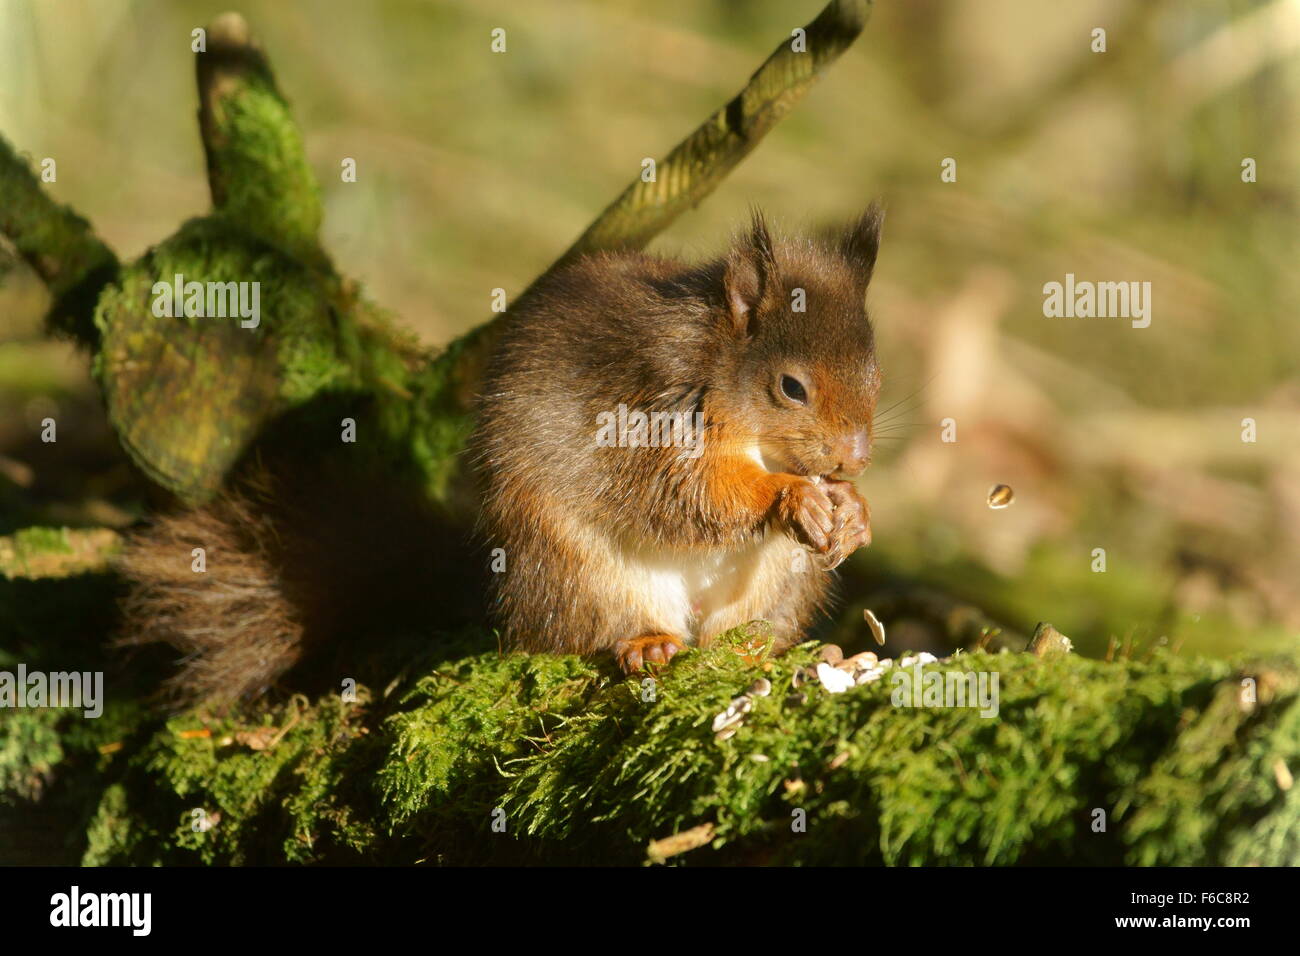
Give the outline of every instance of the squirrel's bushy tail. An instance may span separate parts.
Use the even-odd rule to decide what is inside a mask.
[[[312,467],[253,465],[222,494],[207,505],[155,518],[149,525],[129,535],[118,567],[128,586],[116,646],[127,647],[165,643],[180,653],[179,669],[162,688],[173,703],[228,703],[262,694],[294,670],[295,689],[338,688],[342,678],[371,679],[375,659],[393,651],[398,636],[424,641],[481,613],[477,563],[469,559],[464,528],[433,511],[422,494],[408,482],[314,463]]]
[[[167,681],[165,689],[174,699],[236,699],[259,694],[301,659],[304,645],[304,613],[289,599],[283,575],[282,544],[273,514],[271,478],[261,470],[239,488],[200,508],[159,517],[148,527],[129,536],[119,567],[130,588],[121,605],[123,619],[118,646],[168,643],[182,654],[179,672]]]

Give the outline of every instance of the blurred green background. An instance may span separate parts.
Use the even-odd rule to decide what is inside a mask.
[[[1049,619],[1087,653],[1103,654],[1111,638],[1148,645],[1168,640],[1211,655],[1295,642],[1300,634],[1300,134],[1300,3],[1148,0],[912,0],[878,5],[863,37],[707,202],[656,240],[656,251],[698,258],[717,253],[753,203],[790,229],[843,221],[879,195],[890,209],[871,299],[887,383],[877,460],[861,483],[873,507],[874,546],[854,560],[867,580],[905,579],[936,586],[1025,629]],[[519,293],[639,171],[643,157],[660,157],[739,88],[781,39],[816,15],[821,2],[502,0],[352,2],[249,0],[241,5],[294,107],[325,196],[324,242],[340,267],[434,346],[487,319],[493,287]],[[135,257],[208,207],[189,35],[228,4],[174,0],[0,0],[0,130],[21,152],[58,162],[51,194],[86,215],[123,260]],[[0,534],[34,523],[126,526],[145,510],[139,484],[115,448],[81,355],[41,334],[44,289],[0,247]],[[1042,286],[1070,272],[1082,280],[1152,282],[1152,325],[1138,330],[1122,319],[1044,317]],[[996,482],[1015,488],[1015,503],[995,512],[984,502]],[[57,413],[59,443],[39,442],[39,421]],[[490,52],[490,30],[506,28],[508,53]],[[357,160],[358,182],[340,181],[343,158]],[[1243,158],[1257,161],[1258,183],[1241,181]],[[940,442],[943,419],[956,420],[957,442]],[[957,182],[941,182],[940,163],[955,158]],[[1242,442],[1242,419],[1257,421],[1257,442]],[[1091,51],[1095,27],[1107,30],[1107,52]],[[1093,571],[1096,548],[1106,549],[1106,572]]]

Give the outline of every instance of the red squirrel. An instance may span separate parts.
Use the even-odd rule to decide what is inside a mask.
[[[863,300],[877,254],[881,216],[874,206],[836,241],[774,240],[761,218],[723,259],[693,267],[633,252],[589,256],[546,277],[507,314],[481,390],[478,428],[471,444],[483,482],[482,531],[506,563],[490,595],[497,619],[514,646],[529,650],[613,654],[627,672],[668,661],[679,649],[756,618],[773,622],[782,648],[794,641],[827,597],[830,569],[870,539],[867,505],[845,479],[866,466],[879,372]],[[185,656],[165,688],[178,700],[230,701],[262,694],[292,668],[298,684],[313,677],[298,667],[313,658],[315,676],[327,686],[340,673],[354,675],[374,644],[396,634],[424,635],[455,620],[482,621],[481,582],[462,545],[462,528],[447,526],[400,476],[353,471],[349,456],[320,456],[299,433],[310,425],[290,416],[271,433],[222,495],[202,507],[160,516],[131,535],[119,566],[128,583],[118,644],[167,643]],[[194,547],[206,549],[207,573],[195,574],[189,558]]]
[[[757,211],[750,229],[723,258],[693,266],[636,252],[609,252],[588,256],[547,276],[508,315],[485,377],[473,450],[483,487],[482,532],[499,559],[491,605],[504,636],[513,646],[532,651],[611,653],[626,673],[667,662],[678,652],[755,618],[774,624],[779,652],[795,642],[828,597],[830,570],[871,540],[868,505],[848,480],[867,466],[880,373],[864,299],[877,256],[883,212],[874,204],[836,240],[774,237]]]

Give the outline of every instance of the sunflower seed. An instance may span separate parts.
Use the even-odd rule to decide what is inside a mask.
[[[871,609],[864,609],[863,615],[865,620],[868,624],[876,643],[882,647],[885,643],[885,630],[883,625]]]
[[[1003,484],[997,484],[989,492],[987,501],[988,505],[991,509],[1003,509],[1010,505],[1014,499],[1014,491],[1010,486]]]

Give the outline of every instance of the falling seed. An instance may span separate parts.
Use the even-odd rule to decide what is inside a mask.
[[[863,615],[865,620],[868,625],[877,644],[881,646],[885,645],[885,630],[883,625],[871,609],[864,609]]]
[[[766,678],[759,678],[752,683],[748,690],[748,695],[755,697],[765,697],[770,695],[772,688],[771,681]]]
[[[844,765],[850,757],[850,751],[842,751],[833,758],[828,767],[829,770],[835,770]]]
[[[1010,505],[1014,499],[1014,491],[1010,486],[1003,484],[998,484],[991,489],[988,495],[988,506],[992,509],[1003,509]]]

